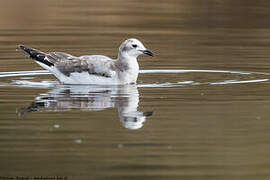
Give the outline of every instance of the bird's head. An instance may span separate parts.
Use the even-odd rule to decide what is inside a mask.
[[[145,48],[144,45],[138,40],[133,38],[124,41],[119,48],[119,52],[118,56],[122,57],[123,58],[137,58],[139,55],[144,54],[151,56],[155,55],[153,53],[153,52]]]

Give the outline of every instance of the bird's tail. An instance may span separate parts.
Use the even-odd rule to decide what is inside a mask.
[[[19,45],[19,49],[20,47],[28,56],[29,54],[29,57],[42,64],[50,67],[53,66],[54,66],[54,64],[48,60],[47,55],[47,54],[35,49],[31,48],[29,48],[23,45]]]

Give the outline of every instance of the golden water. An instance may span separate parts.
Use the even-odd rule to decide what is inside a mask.
[[[16,49],[19,43],[45,51],[64,51],[74,55],[99,54],[116,57],[118,47],[123,40],[132,37],[142,40],[146,47],[154,51],[156,56],[152,58],[144,56],[139,57],[140,68],[144,70],[180,69],[195,70],[225,70],[230,72],[197,71],[157,73],[140,73],[137,86],[130,87],[70,86],[59,85],[52,75],[33,74],[4,77],[0,73],[0,176],[65,176],[69,179],[180,179],[190,180],[201,179],[209,180],[270,179],[270,153],[270,96],[269,71],[270,61],[270,1],[232,0],[197,0],[141,1],[125,0],[107,1],[103,0],[57,1],[28,0],[24,1],[1,1],[0,12],[0,72],[10,72],[42,69]],[[129,108],[130,112],[118,113]],[[133,126],[138,130],[130,130]],[[123,116],[129,117],[124,121]]]

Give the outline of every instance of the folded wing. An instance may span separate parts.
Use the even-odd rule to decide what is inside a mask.
[[[50,61],[54,61],[55,66],[59,71],[67,76],[70,76],[70,74],[75,73],[81,73],[86,72],[90,74],[90,75],[94,75],[106,77],[111,77],[116,73],[113,69],[113,60],[105,56],[94,55],[92,56],[86,56],[76,57],[65,53],[61,53],[55,52],[54,53],[50,53],[48,57]]]
[[[58,71],[63,74],[67,76],[69,76],[73,73],[83,73],[85,72],[90,74],[88,75],[93,75],[105,77],[111,77],[115,75],[115,71],[114,60],[106,56],[98,55],[82,56],[78,57],[65,53],[61,52],[57,52],[45,53],[35,49],[26,47],[22,45],[18,46],[25,51],[26,55],[27,54],[39,64],[44,68],[53,72],[54,71]]]

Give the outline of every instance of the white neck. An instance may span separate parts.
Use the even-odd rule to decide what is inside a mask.
[[[138,61],[137,60],[138,55],[136,56],[130,56],[128,53],[124,52],[120,52],[119,50],[118,57],[117,59],[119,60],[130,59]]]
[[[117,60],[119,64],[120,69],[119,73],[119,77],[120,81],[122,81],[129,84],[130,83],[136,83],[137,78],[138,76],[139,70],[139,66],[137,60],[137,59],[138,58],[129,56],[125,53],[120,53],[118,54],[118,58]]]

